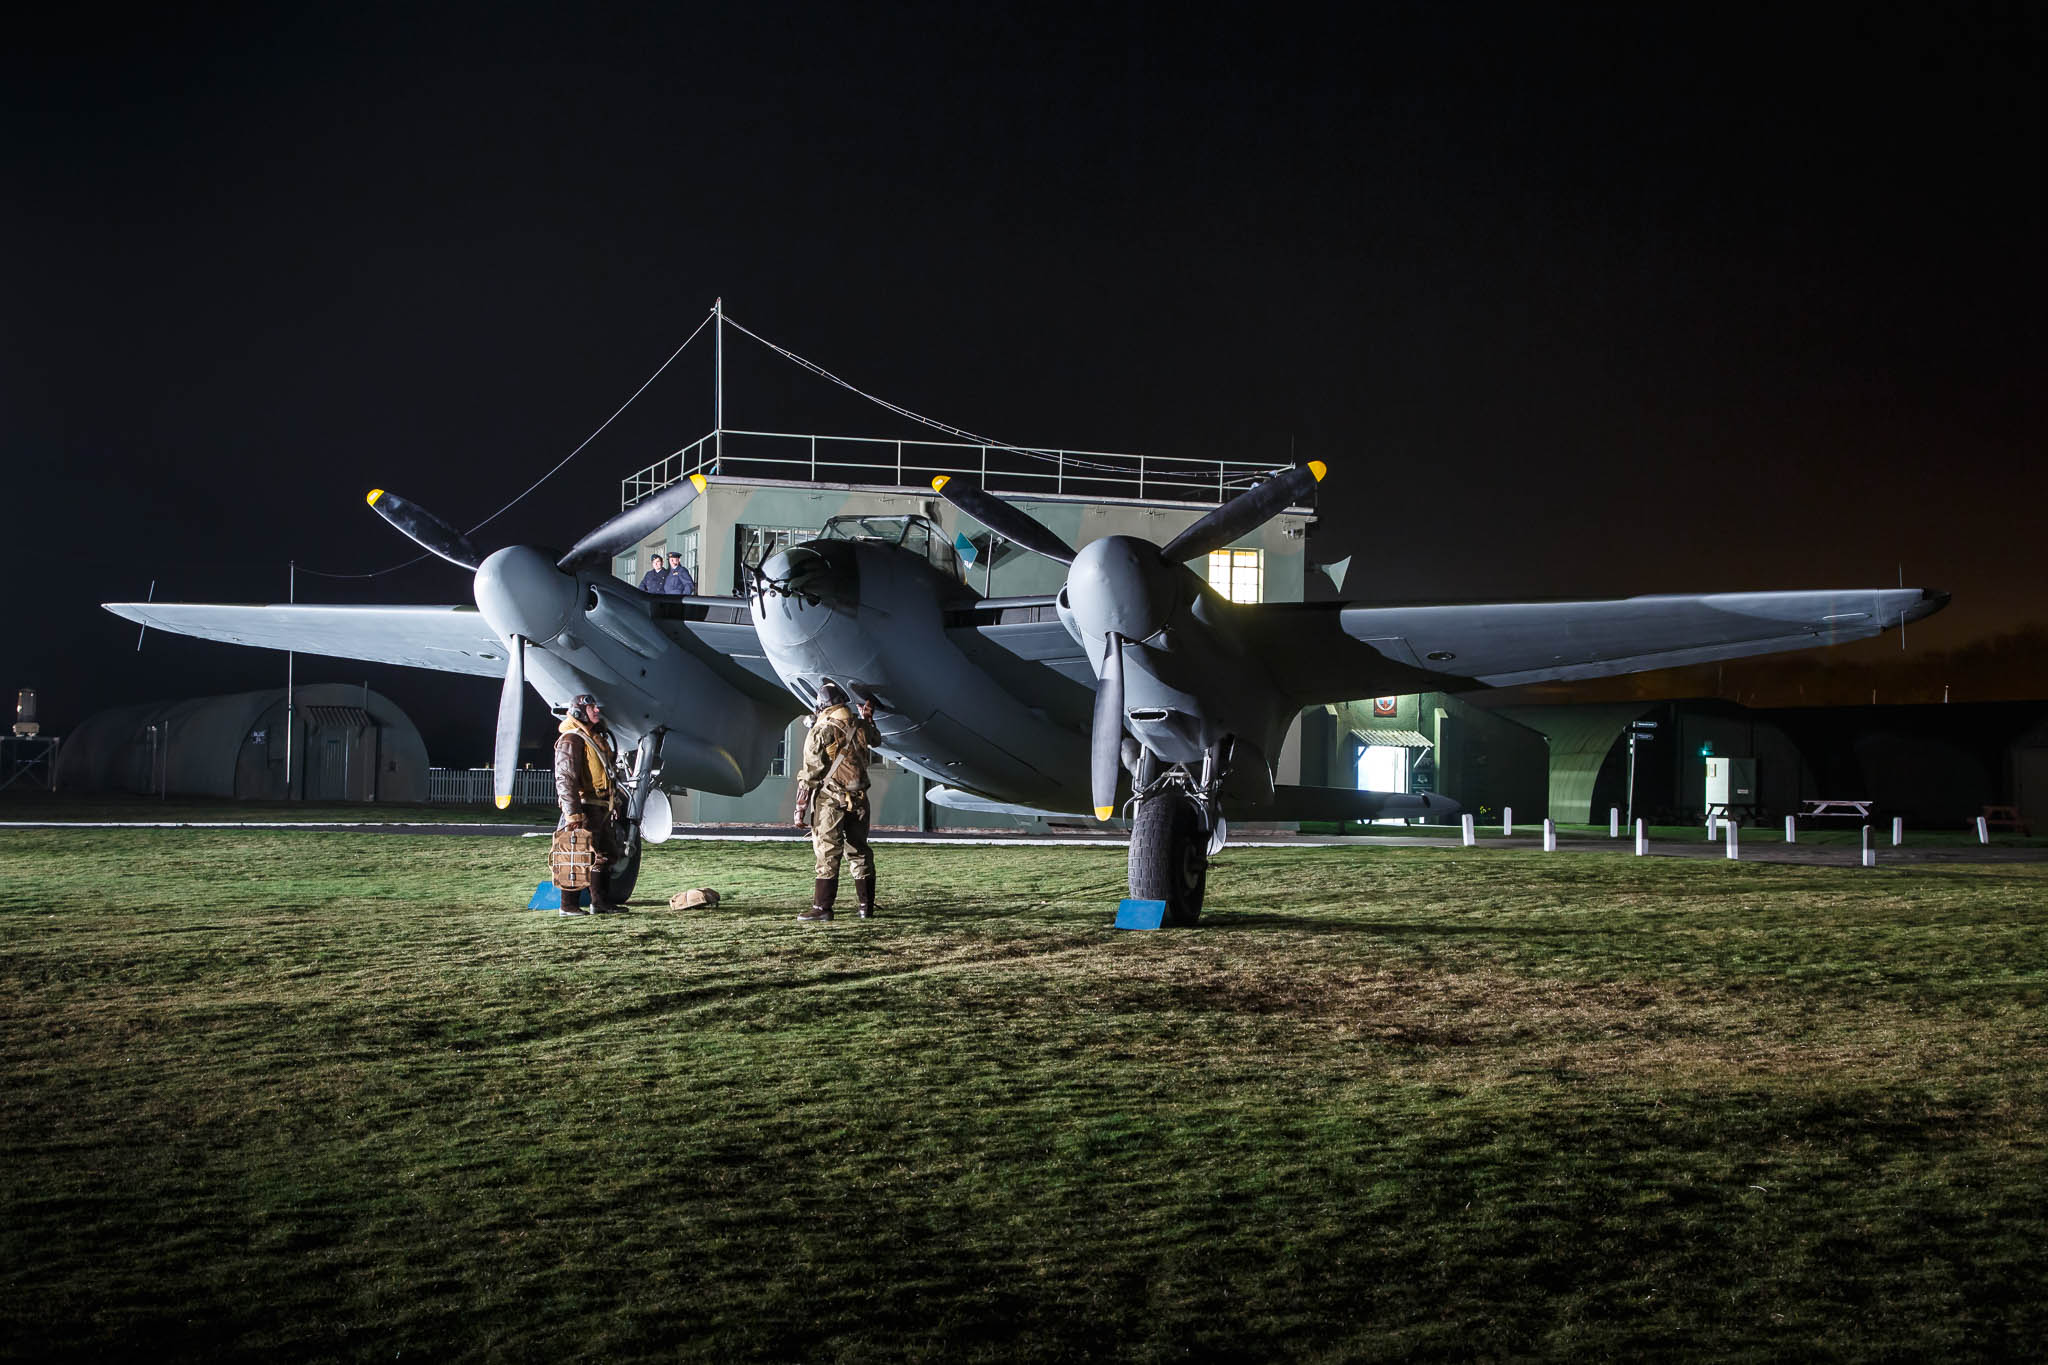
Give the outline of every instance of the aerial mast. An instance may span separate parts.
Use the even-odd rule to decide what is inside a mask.
[[[285,800],[292,800],[293,770],[293,733],[295,722],[295,696],[294,681],[295,653],[287,650],[287,671],[285,777]],[[296,563],[289,560],[288,602],[295,605]]]
[[[723,318],[721,297],[714,299],[714,349],[715,357],[714,402],[715,408],[714,463],[722,460],[723,406]]]

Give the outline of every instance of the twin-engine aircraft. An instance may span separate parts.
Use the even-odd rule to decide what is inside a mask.
[[[484,555],[446,521],[390,492],[372,492],[371,507],[424,548],[473,572],[475,607],[108,604],[109,611],[156,628],[224,642],[503,678],[494,761],[498,804],[510,803],[523,689],[530,684],[558,711],[580,692],[597,697],[625,755],[627,852],[613,866],[613,898],[631,896],[642,842],[669,835],[668,791],[744,794],[764,778],[784,730],[828,677],[873,704],[887,757],[937,783],[932,802],[964,810],[1130,818],[1130,893],[1167,902],[1170,923],[1195,924],[1203,902],[1209,857],[1224,844],[1228,820],[1366,819],[1456,813],[1446,798],[1275,785],[1281,740],[1303,707],[1364,697],[1597,677],[1863,639],[1941,609],[1947,594],[1909,588],[1664,596],[1573,602],[1381,607],[1343,603],[1230,604],[1188,567],[1299,501],[1326,473],[1318,461],[1285,471],[1214,509],[1163,546],[1121,535],[1072,546],[1015,505],[946,477],[933,481],[941,497],[1012,544],[1069,566],[1064,586],[1052,597],[983,598],[965,582],[950,542],[922,516],[842,517],[761,565],[746,599],[651,597],[611,576],[610,560],[680,513],[706,486],[695,474],[610,519],[562,556],[515,544]]]

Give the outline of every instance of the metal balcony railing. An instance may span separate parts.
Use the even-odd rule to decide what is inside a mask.
[[[1008,447],[971,443],[727,430],[711,432],[622,480],[622,510],[694,473],[742,478],[876,485],[908,489],[925,489],[936,475],[973,476],[987,489],[1025,496],[1042,495],[1216,504],[1272,475],[1275,465],[1253,461],[1196,460],[1109,452],[1053,450],[1023,452]]]

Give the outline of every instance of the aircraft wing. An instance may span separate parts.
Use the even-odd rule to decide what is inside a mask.
[[[505,647],[474,606],[256,605],[105,603],[108,611],[152,628],[227,643],[497,678],[505,675]]]
[[[1867,639],[1942,609],[1948,594],[1915,588],[1643,596],[1616,600],[1371,608],[1337,603],[1275,604],[1249,609],[1244,618],[1247,640],[1267,661],[1276,685],[1303,705],[1424,690],[1453,690],[1590,678]]]
[[[1084,724],[1091,711],[1096,679],[1083,651],[1061,623],[1050,597],[993,600],[948,616],[948,633],[958,648],[1013,693],[1066,718],[1080,717]]]

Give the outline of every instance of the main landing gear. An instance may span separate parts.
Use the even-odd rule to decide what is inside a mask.
[[[618,822],[621,848],[608,867],[607,886],[613,904],[626,905],[635,887],[642,854],[641,820],[649,794],[653,789],[661,767],[661,750],[665,729],[658,728],[643,741],[640,747],[626,755],[623,783],[626,795],[624,818]]]
[[[1221,745],[1204,759],[1198,779],[1183,766],[1166,767],[1150,751],[1139,751],[1131,768],[1134,794],[1127,882],[1131,898],[1165,901],[1167,924],[1192,927],[1200,921],[1209,855],[1220,847],[1225,830],[1216,795],[1229,752]]]
[[[1205,893],[1209,838],[1208,824],[1198,803],[1180,787],[1170,785],[1135,803],[1128,863],[1128,882],[1131,898],[1165,901],[1167,924],[1190,927],[1198,923]]]

